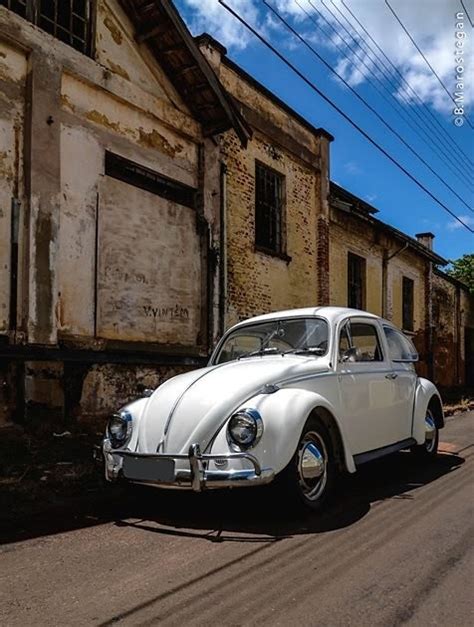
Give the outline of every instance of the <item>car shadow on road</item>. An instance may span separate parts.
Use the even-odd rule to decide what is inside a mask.
[[[199,494],[176,492],[164,492],[151,488],[144,488],[139,495],[132,496],[127,505],[127,515],[116,520],[116,526],[130,527],[164,535],[201,538],[210,542],[273,542],[300,534],[322,533],[348,527],[364,517],[375,503],[390,499],[415,499],[417,489],[429,484],[460,467],[465,462],[462,456],[450,454],[440,454],[434,461],[427,464],[416,459],[408,452],[402,452],[362,466],[357,473],[341,480],[333,499],[324,512],[319,514],[289,510],[281,500],[276,489],[269,488],[239,489]]]
[[[300,534],[321,533],[350,526],[365,516],[374,504],[387,499],[416,499],[416,490],[459,468],[464,462],[464,457],[454,454],[441,454],[430,464],[422,464],[406,451],[362,466],[356,474],[346,477],[341,481],[332,503],[320,514],[297,512],[286,507],[277,490],[271,487],[205,492],[201,494],[177,491],[168,491],[132,486],[126,490],[119,486],[105,486],[102,490],[51,509],[46,508],[42,513],[9,520],[7,525],[0,525],[0,544],[7,544],[113,522],[117,526],[134,528],[169,536],[200,538],[210,542],[269,543]]]

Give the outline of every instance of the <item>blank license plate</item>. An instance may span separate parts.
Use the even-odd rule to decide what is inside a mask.
[[[175,462],[171,459],[161,459],[134,457],[124,457],[123,472],[126,478],[137,480],[165,482],[170,483],[174,481],[175,475]]]

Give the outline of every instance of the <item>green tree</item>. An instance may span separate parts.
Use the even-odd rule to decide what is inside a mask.
[[[474,254],[465,254],[460,258],[452,262],[451,266],[447,272],[452,276],[466,284],[471,294],[474,294]]]

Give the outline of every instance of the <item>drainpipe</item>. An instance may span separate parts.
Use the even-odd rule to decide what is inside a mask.
[[[382,317],[385,318],[387,317],[388,303],[388,292],[387,288],[388,284],[387,277],[388,279],[388,262],[396,256],[400,254],[407,249],[409,244],[407,242],[399,249],[390,255],[388,255],[388,252],[385,248],[383,252],[382,267]]]
[[[220,261],[219,284],[219,333],[222,338],[226,328],[226,315],[227,293],[227,167],[225,163],[221,162],[220,173]]]

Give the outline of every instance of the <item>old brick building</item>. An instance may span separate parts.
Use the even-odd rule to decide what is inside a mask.
[[[446,385],[465,383],[473,339],[473,304],[464,287],[433,268],[444,262],[423,239],[420,243],[374,218],[376,210],[340,187],[329,184],[330,133],[308,123],[229,59],[224,48],[206,34],[194,40],[169,0],[105,0],[61,3],[59,12],[49,11],[54,2],[0,0],[0,378],[0,421],[16,420],[41,420],[45,414],[61,417],[102,415],[136,395],[138,386],[153,386],[174,373],[203,364],[215,339],[235,320],[266,311],[326,303],[358,305],[392,319],[414,337],[423,358],[420,369]]]
[[[472,369],[474,318],[474,302],[465,285],[436,268],[449,263],[433,251],[434,236],[430,233],[420,233],[414,239],[376,218],[377,209],[335,184],[331,184],[330,261],[331,303],[365,309],[391,320],[413,339],[420,354],[420,361],[417,367],[420,374],[430,377],[440,385],[449,386],[474,383]]]
[[[232,130],[221,137],[221,157],[226,173],[224,206],[226,240],[225,278],[223,287],[225,327],[244,317],[268,311],[328,302],[327,261],[326,243],[328,238],[329,145],[333,138],[326,130],[312,126],[229,59],[223,46],[206,34],[198,38],[200,46],[226,90],[232,95],[237,107],[252,129],[252,137],[245,148]]]
[[[220,182],[218,145],[213,138],[231,127],[244,146],[249,135],[248,126],[208,65],[172,4],[165,0],[154,3],[110,0],[58,3],[0,1],[0,363],[2,379],[0,406],[4,421],[25,404],[32,417],[41,416],[41,410],[92,413],[108,411],[111,403],[123,402],[136,392],[137,384],[156,385],[165,374],[202,363],[212,341],[216,276],[215,251],[219,241]]]

